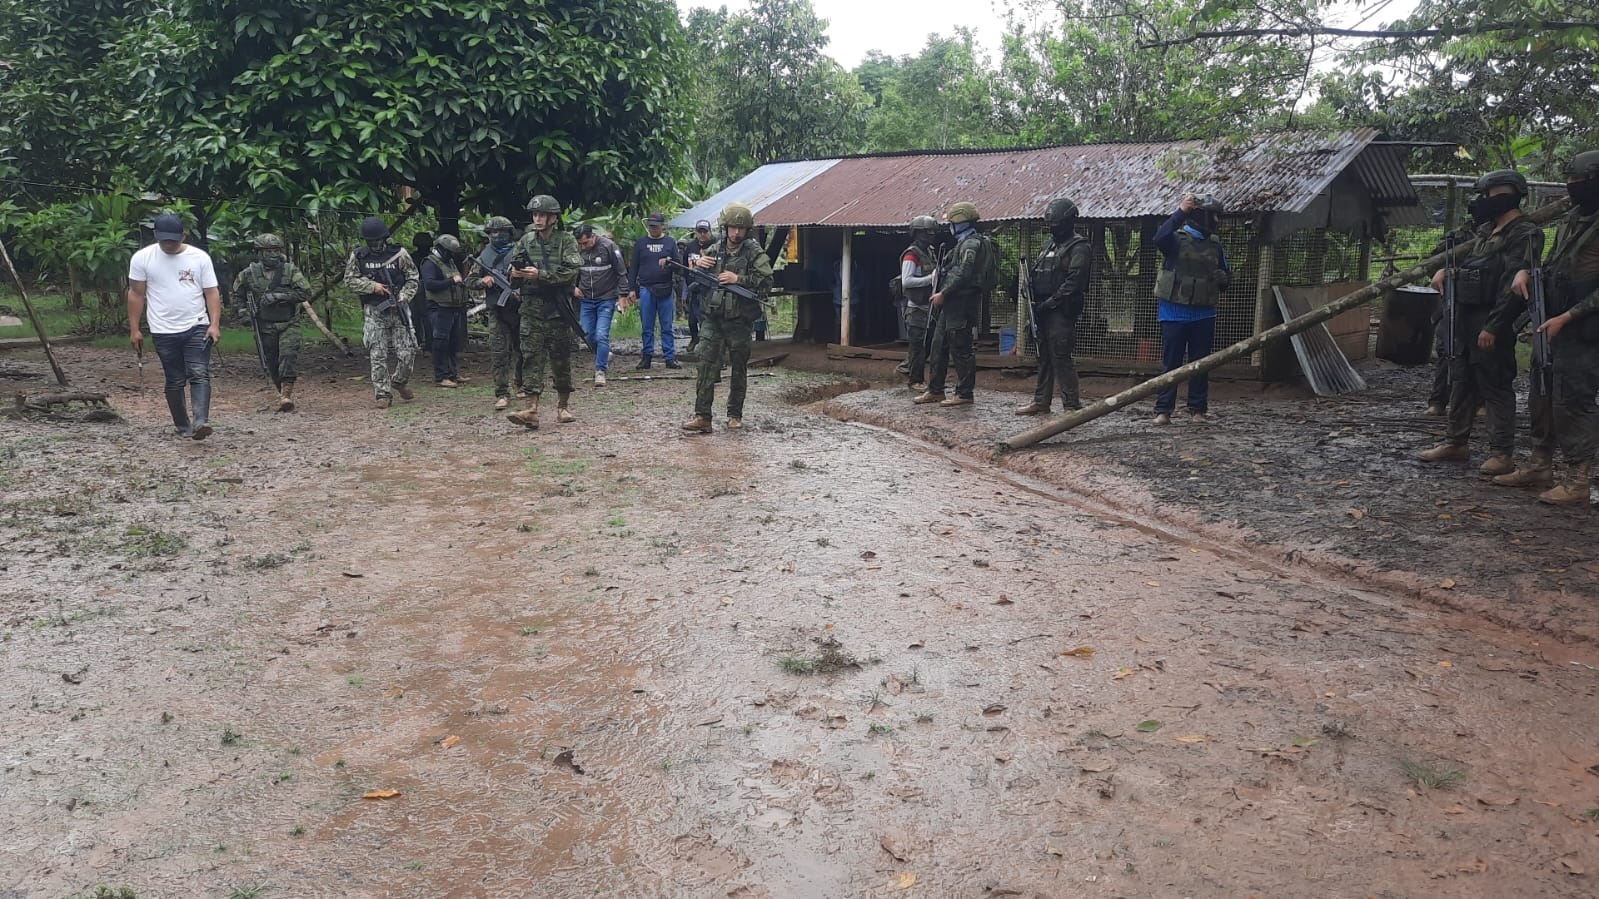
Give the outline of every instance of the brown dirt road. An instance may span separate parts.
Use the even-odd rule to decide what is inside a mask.
[[[140,394],[121,355],[78,347],[62,351],[81,384],[111,389],[127,425],[0,422],[0,884],[4,899],[68,896],[102,883],[163,896],[1030,896],[1590,896],[1599,866],[1599,723],[1593,720],[1599,656],[1590,642],[1495,624],[1282,555],[1258,532],[1231,539],[1212,522],[1103,501],[1151,493],[1134,466],[1114,471],[1069,448],[1050,451],[1095,473],[1095,492],[1042,468],[1025,474],[886,430],[838,422],[790,403],[836,393],[836,378],[782,371],[754,381],[746,433],[680,437],[689,381],[622,381],[577,395],[578,423],[523,433],[490,413],[486,389],[420,390],[416,403],[371,411],[357,365],[316,357],[296,414],[265,413],[266,391],[235,360],[218,387],[217,435],[202,445],[166,437],[158,386]],[[890,408],[896,395],[868,390],[826,404]],[[1200,435],[1172,452],[1205,452]]]

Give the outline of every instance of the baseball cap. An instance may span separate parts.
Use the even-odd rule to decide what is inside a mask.
[[[175,213],[164,213],[155,218],[153,224],[154,237],[157,241],[172,240],[182,240],[184,229],[182,219]]]
[[[696,222],[695,227],[695,231],[707,231],[711,230],[711,224],[709,220],[705,219],[701,219]]]
[[[650,214],[647,219],[647,224],[664,224],[666,220],[664,214],[659,212],[655,212]]]

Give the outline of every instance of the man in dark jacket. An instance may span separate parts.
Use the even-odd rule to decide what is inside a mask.
[[[622,252],[610,238],[596,233],[592,225],[586,223],[578,226],[575,233],[582,261],[575,295],[581,301],[580,320],[588,340],[595,348],[594,386],[605,386],[610,348],[610,331],[621,291],[627,286],[628,273]]]
[[[1081,409],[1078,378],[1073,359],[1077,320],[1083,308],[1090,275],[1091,247],[1086,239],[1076,234],[1074,228],[1078,213],[1077,205],[1069,198],[1056,198],[1046,209],[1045,219],[1051,230],[1051,241],[1038,258],[1030,275],[1032,311],[1038,345],[1039,370],[1033,401],[1015,411],[1019,415],[1035,415],[1050,412],[1055,386],[1059,386],[1063,411]]]
[[[661,349],[666,369],[682,368],[676,360],[675,341],[673,331],[674,307],[673,287],[674,275],[669,262],[677,258],[677,245],[673,238],[665,233],[665,215],[657,212],[647,218],[647,234],[637,239],[632,252],[631,275],[639,303],[642,334],[641,358],[638,369],[651,368],[655,344],[654,330],[659,329]]]
[[[467,301],[467,290],[460,268],[463,247],[454,235],[444,234],[433,241],[429,253],[420,268],[422,286],[426,296],[436,382],[438,386],[453,389],[466,380],[458,372],[459,355],[465,344]]]

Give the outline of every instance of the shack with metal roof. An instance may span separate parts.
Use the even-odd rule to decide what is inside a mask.
[[[971,200],[1002,246],[1005,278],[984,309],[979,339],[986,365],[1030,365],[1027,315],[1018,279],[1048,236],[1041,217],[1051,198],[1069,196],[1081,209],[1080,231],[1093,243],[1095,264],[1085,312],[1079,324],[1077,356],[1082,370],[1117,374],[1158,369],[1160,334],[1153,291],[1161,259],[1153,244],[1154,231],[1187,193],[1213,195],[1226,209],[1220,230],[1235,276],[1219,307],[1217,345],[1241,340],[1281,321],[1272,287],[1300,288],[1316,306],[1368,279],[1372,243],[1394,227],[1424,223],[1424,213],[1405,173],[1405,147],[1383,141],[1373,128],[1329,132],[1288,132],[1218,140],[1068,145],[1033,148],[903,152],[769,163],[671,220],[684,229],[735,201],[748,205],[773,256],[787,257],[777,287],[800,298],[794,338],[894,354],[904,332],[888,291],[914,215],[940,215],[954,201]],[[1267,354],[1231,370],[1237,375],[1271,376],[1294,362]],[[1365,355],[1365,324],[1357,309],[1339,342],[1352,357]]]

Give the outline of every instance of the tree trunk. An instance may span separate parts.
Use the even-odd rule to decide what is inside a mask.
[[[82,308],[83,298],[76,267],[68,263],[67,272],[69,281],[68,302],[67,309],[71,312],[80,312]]]

